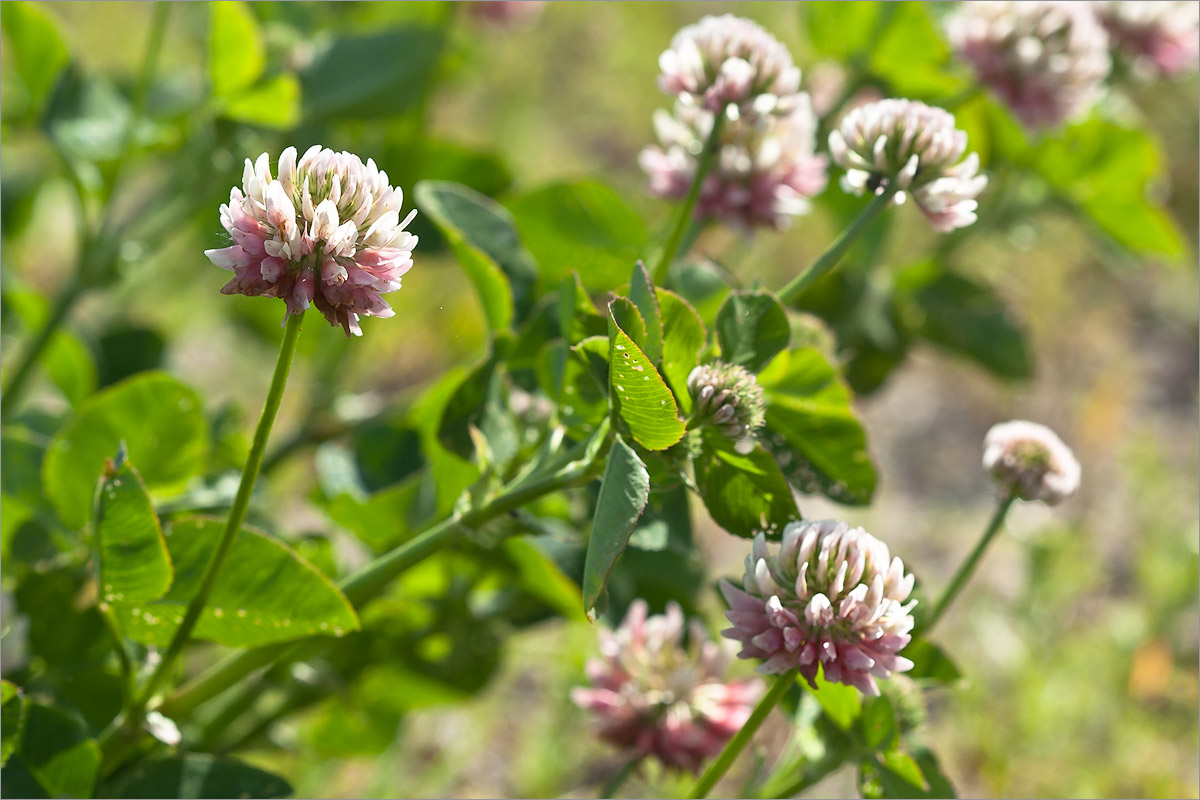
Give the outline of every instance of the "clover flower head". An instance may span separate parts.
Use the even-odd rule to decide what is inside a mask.
[[[473,18],[498,28],[522,26],[533,22],[543,11],[547,0],[472,0],[466,4],[469,13]]]
[[[970,64],[980,82],[988,86],[1028,128],[1053,127],[1090,108],[1111,68],[1107,34],[1086,2],[963,2],[946,22],[948,37],[961,58]]]
[[[648,616],[648,605],[640,599],[631,604],[623,623],[614,631],[600,631],[601,658],[588,661],[587,670],[591,688],[577,687],[571,692],[574,702],[596,716],[598,736],[639,758],[653,755],[669,767],[697,771],[707,758],[716,755],[748,719],[763,690],[761,681],[753,678],[727,681],[724,676],[731,656],[721,642],[711,641],[700,622],[690,624],[688,648],[684,648],[685,617],[677,604],[669,604],[664,615]]]
[[[893,183],[897,186],[896,203],[904,202],[906,192],[910,194],[935,231],[944,232],[972,224],[976,219],[977,197],[987,185],[987,177],[978,174],[979,158],[974,152],[966,156],[967,134],[957,128],[954,116],[945,110],[916,101],[892,98],[866,104],[851,110],[829,138],[830,151],[835,163],[848,171],[840,183],[846,191],[861,195],[865,189],[877,194]]]
[[[792,522],[784,529],[779,552],[771,554],[763,534],[756,537],[746,562],[742,588],[723,580],[720,588],[731,608],[725,614],[733,626],[722,634],[743,644],[739,657],[763,659],[758,672],[780,675],[796,668],[813,686],[819,667],[827,680],[854,686],[867,695],[880,694],[874,679],[911,669],[914,664],[897,653],[909,643],[916,600],[907,600],[915,582],[898,557],[892,558],[886,545],[863,530],[835,520]]]
[[[735,441],[751,440],[765,422],[765,404],[763,391],[754,375],[739,365],[718,361],[711,364],[696,366],[688,376],[687,386],[694,403],[694,416],[699,425],[711,425]]]
[[[728,119],[722,129],[716,158],[702,184],[695,211],[697,219],[716,219],[744,231],[761,225],[783,230],[795,217],[807,213],[811,207],[809,199],[824,190],[827,182],[827,159],[815,151],[816,120],[805,93],[794,94],[790,111],[784,114]],[[674,115],[660,109],[653,118],[660,145],[646,147],[639,156],[639,163],[650,179],[649,192],[656,196],[677,200],[685,198],[694,177],[701,151],[711,132],[715,115],[704,109],[677,102]]]
[[[1200,5],[1192,0],[1163,0],[1152,2],[1137,0],[1099,0],[1092,4],[1096,14],[1108,33],[1113,46],[1145,71],[1168,77],[1195,70],[1200,59]]]
[[[389,185],[388,176],[370,159],[364,164],[358,156],[345,152],[338,153],[315,144],[298,159],[296,147],[287,147],[279,157],[276,176],[272,176],[268,154],[264,153],[253,163],[246,159],[242,188],[233,187],[228,204],[220,207],[220,221],[235,243],[229,247],[204,251],[215,265],[234,271],[235,277],[221,289],[222,293],[284,298],[288,315],[302,313],[314,304],[334,326],[341,325],[348,335],[361,335],[359,316],[391,317],[395,313],[380,295],[400,289],[402,275],[412,267],[412,251],[419,239],[404,229],[417,213],[414,209],[401,221],[402,191]]]
[[[1078,488],[1081,476],[1081,467],[1071,450],[1054,432],[1045,426],[1028,421],[1017,420],[993,426],[985,436],[983,466],[988,473],[1007,490],[1014,491],[1020,499],[1028,501],[1041,500],[1052,506],[1071,496]]]
[[[800,84],[800,73],[786,47],[760,26],[750,20],[727,14],[720,16],[709,16],[679,30],[673,38],[670,47],[660,55],[659,87],[665,92],[676,96],[685,104],[703,107],[711,112],[721,113],[729,103],[737,105],[742,115],[755,114],[787,113]]]

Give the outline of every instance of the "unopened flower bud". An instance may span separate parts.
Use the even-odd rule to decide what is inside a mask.
[[[688,390],[694,402],[693,418],[699,426],[711,425],[735,441],[750,440],[765,421],[765,402],[763,392],[754,375],[741,366],[718,361],[711,364],[698,366],[690,372],[687,382]]]

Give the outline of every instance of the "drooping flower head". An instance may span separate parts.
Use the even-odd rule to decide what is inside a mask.
[[[316,145],[298,159],[295,147],[286,148],[279,159],[276,178],[271,175],[269,157],[265,152],[253,163],[246,159],[242,188],[232,188],[229,204],[220,206],[220,221],[235,243],[229,247],[204,251],[215,265],[234,271],[235,275],[221,293],[284,298],[288,315],[302,313],[313,303],[334,326],[341,325],[348,335],[360,335],[359,316],[391,317],[395,313],[380,295],[400,289],[402,276],[412,265],[412,251],[419,239],[404,229],[416,214],[414,209],[401,221],[402,191],[389,185],[388,176],[369,159],[365,165],[358,156],[345,152],[338,153]]]
[[[1092,4],[1097,16],[1107,31],[1113,46],[1138,66],[1148,66],[1150,72],[1169,77],[1195,70],[1200,59],[1200,4],[1191,0],[1159,0],[1152,2],[1137,0],[1099,0]]]
[[[714,113],[720,113],[728,103],[736,104],[741,114],[788,113],[792,98],[799,89],[800,73],[786,47],[760,26],[749,20],[728,14],[720,16],[708,16],[678,31],[659,59],[660,70],[659,85],[664,92],[675,95],[685,104],[702,107]]]
[[[1094,101],[1111,67],[1107,35],[1086,2],[1044,2],[1036,0],[1027,2],[965,2],[947,20],[947,33],[954,48],[972,67],[979,81],[988,86],[1029,128],[1052,127],[1087,109]]]
[[[782,115],[742,117],[726,121],[721,132],[719,150],[702,185],[695,212],[696,219],[717,219],[742,231],[763,225],[782,230],[794,217],[810,211],[809,198],[823,191],[827,182],[827,159],[815,151],[816,121],[804,92],[792,96],[791,111]],[[649,192],[656,196],[677,200],[685,198],[696,172],[699,157],[712,129],[714,113],[678,102],[673,115],[659,109],[653,119],[660,146],[647,146],[639,156],[639,163],[650,179]]]
[[[915,582],[898,557],[892,558],[886,545],[863,530],[834,520],[794,522],[785,527],[779,552],[770,555],[764,535],[757,536],[746,562],[742,589],[725,580],[720,587],[731,609],[725,614],[733,625],[722,634],[743,644],[739,657],[764,659],[757,671],[777,675],[796,669],[813,685],[820,666],[826,680],[855,686],[867,695],[880,693],[874,680],[912,669],[913,663],[897,653],[909,643],[916,600],[906,602]]]
[[[764,687],[756,678],[726,681],[724,677],[730,658],[728,650],[708,638],[703,626],[694,620],[690,626],[688,648],[683,647],[685,620],[679,605],[669,604],[665,615],[649,616],[646,601],[638,600],[631,604],[623,623],[614,631],[600,631],[601,659],[590,660],[586,669],[592,688],[577,687],[571,692],[575,703],[595,714],[600,737],[640,758],[652,754],[668,766],[695,771],[708,758],[717,754],[748,718]]]
[[[1052,430],[1040,424],[1021,420],[994,425],[985,436],[983,463],[985,470],[1006,489],[1015,491],[1020,499],[1028,501],[1042,500],[1051,505],[1055,505],[1073,494],[1078,488],[1081,476],[1081,467],[1073,453]]]
[[[980,160],[975,152],[966,156],[967,134],[957,128],[954,116],[945,110],[907,99],[885,99],[852,109],[829,138],[830,153],[836,163],[848,171],[840,183],[846,191],[857,194],[867,190],[877,194],[893,183],[898,187],[896,203],[904,202],[906,192],[910,193],[936,232],[945,232],[969,225],[976,220],[977,197],[987,185],[987,176],[977,174]]]
[[[735,441],[750,440],[765,421],[765,405],[763,392],[754,375],[739,365],[718,361],[711,364],[696,366],[688,376],[687,386],[694,403],[694,417],[698,425],[711,425]]]

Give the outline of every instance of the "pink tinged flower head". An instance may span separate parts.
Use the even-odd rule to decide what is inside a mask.
[[[576,687],[571,694],[575,703],[595,715],[598,736],[638,758],[653,755],[670,767],[695,771],[709,758],[716,755],[747,720],[762,693],[762,682],[756,679],[726,681],[724,677],[730,654],[720,643],[709,640],[703,626],[696,621],[687,627],[679,605],[671,603],[663,615],[648,616],[648,605],[640,599],[632,604],[617,630],[600,632],[600,658],[589,661],[586,669],[591,687]],[[682,645],[686,627],[689,637],[687,649]]]
[[[980,82],[989,87],[1028,128],[1053,127],[1090,108],[1111,68],[1107,34],[1087,2],[1044,2],[1036,0],[1023,2],[966,2],[946,20],[948,37],[961,58],[970,64]]]
[[[833,160],[847,171],[841,182],[842,187],[855,195],[867,190],[877,194],[893,183],[899,188],[895,202],[903,203],[908,192],[936,231],[945,232],[972,224],[976,219],[977,197],[987,185],[987,177],[978,174],[979,160],[975,152],[966,156],[967,134],[957,128],[954,116],[945,110],[916,101],[892,98],[866,104],[853,109],[844,118],[839,129],[830,133],[829,146]]]
[[[255,163],[246,161],[241,188],[232,188],[229,204],[220,206],[220,221],[234,242],[229,247],[204,251],[213,264],[234,271],[234,278],[221,289],[224,294],[277,297],[285,300],[288,315],[302,313],[314,304],[334,326],[342,326],[348,335],[361,335],[359,316],[391,317],[395,313],[380,296],[401,288],[401,277],[412,265],[412,252],[419,239],[405,230],[415,213],[414,209],[401,221],[402,191],[389,185],[387,174],[353,154],[325,149],[317,145],[298,158],[295,147],[285,149],[278,160],[276,177],[271,174],[268,154],[262,154]]]
[[[742,231],[765,225],[778,230],[787,227],[794,217],[808,213],[811,207],[809,199],[824,190],[827,182],[827,158],[815,153],[816,121],[805,93],[794,94],[787,114],[726,119],[715,160],[702,185],[695,212],[698,219],[717,219]],[[639,156],[639,163],[649,177],[649,193],[668,199],[684,199],[697,169],[698,159],[712,129],[715,115],[704,109],[677,102],[674,115],[660,109],[653,119],[660,145],[646,147]]]
[[[1073,453],[1053,431],[1043,425],[1021,420],[994,425],[985,436],[983,462],[984,469],[1007,490],[1014,491],[1020,499],[1028,501],[1041,500],[1053,506],[1070,496],[1078,489],[1082,468]]]
[[[499,28],[521,26],[529,24],[536,20],[542,13],[546,4],[545,0],[473,0],[467,3],[468,13],[476,19]]]
[[[741,658],[763,659],[758,672],[780,675],[796,668],[813,686],[819,668],[828,681],[850,685],[871,696],[880,693],[874,679],[911,669],[914,663],[898,654],[910,642],[916,600],[908,600],[914,581],[898,557],[892,558],[886,545],[863,530],[835,520],[792,522],[784,530],[779,551],[772,554],[762,533],[755,539],[746,563],[742,587],[723,580],[720,588],[731,608],[725,614],[733,625],[722,634],[742,644]]]
[[[735,104],[742,115],[787,113],[799,88],[800,73],[786,47],[760,26],[749,20],[727,14],[720,16],[709,16],[676,32],[669,48],[659,57],[659,86],[664,92],[677,96],[681,102],[720,114],[729,103]]]
[[[1200,4],[1192,0],[1163,0],[1152,2],[1133,0],[1100,0],[1091,4],[1096,14],[1108,33],[1113,47],[1130,60],[1142,71],[1169,77],[1196,70],[1200,59]]]

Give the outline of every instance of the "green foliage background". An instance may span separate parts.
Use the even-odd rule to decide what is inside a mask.
[[[1197,232],[1197,84],[1195,76],[1113,91],[1090,121],[1038,143],[1015,140],[985,96],[966,100],[958,115],[984,159],[1023,167],[994,173],[975,228],[937,239],[910,206],[890,214],[887,241],[865,243],[808,303],[817,314],[849,306],[855,313],[833,319],[881,479],[870,508],[847,508],[813,496],[800,500],[806,517],[842,516],[886,539],[932,588],[945,581],[988,517],[993,492],[978,466],[982,436],[992,422],[1021,417],[1049,424],[1073,447],[1085,469],[1081,493],[1061,509],[1022,505],[939,635],[967,678],[935,695],[925,735],[963,796],[1197,796],[1198,625]],[[755,19],[790,47],[811,88],[821,62],[860,53],[876,4],[856,4],[857,28],[817,3],[555,3],[522,27],[487,27],[460,8],[430,3],[182,4],[172,8],[163,53],[125,184],[152,193],[166,180],[184,213],[161,242],[122,241],[115,275],[85,299],[50,351],[29,403],[54,416],[134,371],[160,366],[203,393],[211,446],[208,490],[222,508],[221,472],[238,465],[278,344],[278,301],[218,295],[225,278],[200,252],[222,244],[217,214],[246,157],[315,142],[373,157],[409,197],[417,179],[455,180],[503,202],[535,260],[569,259],[590,290],[627,282],[632,259],[667,226],[670,207],[646,196],[636,154],[652,137],[650,114],[668,102],[655,86],[657,56],[680,25],[727,10]],[[415,568],[362,622],[426,613],[420,599],[448,595],[458,606],[439,609],[463,627],[414,642],[385,630],[326,652],[331,664],[363,663],[353,682],[311,684],[325,698],[259,730],[233,730],[243,759],[288,778],[299,796],[590,796],[620,763],[589,736],[586,717],[568,701],[595,637],[560,585],[538,598],[564,616],[512,631],[512,616],[486,615],[455,589],[478,563],[449,552]],[[270,471],[255,512],[332,578],[344,573],[355,552],[343,542],[353,535],[382,550],[396,510],[454,499],[461,489],[458,456],[439,450],[433,487],[399,479],[424,465],[403,463],[417,435],[430,435],[417,405],[407,426],[357,432],[358,473],[347,475],[345,435],[314,451],[309,444],[372,409],[406,408],[441,375],[477,364],[506,308],[485,307],[455,255],[481,251],[484,281],[492,259],[509,278],[518,315],[559,284],[562,274],[523,276],[522,253],[455,229],[430,209],[417,218],[422,240],[390,321],[367,320],[357,342],[310,319],[275,438],[303,453]],[[68,279],[78,243],[72,195],[47,138],[30,124],[49,101],[48,129],[88,185],[101,185],[122,111],[111,95],[133,86],[150,15],[142,3],[37,4],[62,33],[62,51],[27,27],[17,41],[8,20],[2,56],[4,367]],[[834,185],[790,231],[747,238],[714,226],[695,248],[721,264],[739,287],[778,287],[822,252],[854,208]],[[953,97],[967,86],[946,60],[933,23],[948,4],[904,4],[867,65],[901,93]],[[4,672],[30,654],[15,650],[11,556],[47,559],[46,544],[5,525]],[[738,574],[746,542],[721,532],[695,507],[696,538],[714,576]],[[44,641],[75,636],[72,648],[88,646],[86,617],[78,630],[30,625],[27,645],[46,661],[76,659],[79,651]],[[38,79],[66,60],[112,84],[64,98]],[[37,506],[38,486],[15,486],[9,466],[37,424],[4,439],[6,511]],[[65,601],[53,574],[22,585],[15,605],[48,610]],[[543,557],[510,539],[508,557],[530,585],[554,584]],[[105,718],[96,684],[79,684],[76,703],[84,717]],[[267,680],[245,699],[271,719],[278,688]],[[84,126],[53,114],[56,102],[95,109]],[[812,794],[853,793],[853,775],[839,772]],[[436,672],[458,646],[470,651],[461,675]],[[784,743],[782,718],[761,739],[766,758]],[[190,475],[145,471],[151,490]],[[672,792],[668,775],[626,791]],[[1005,183],[1016,186],[1006,208],[987,201]],[[717,599],[705,593],[700,610],[717,620]],[[227,36],[210,42],[209,26],[220,16]],[[399,662],[399,651],[417,650],[420,662]],[[753,759],[725,787],[735,793]],[[574,244],[585,224],[589,248]]]

